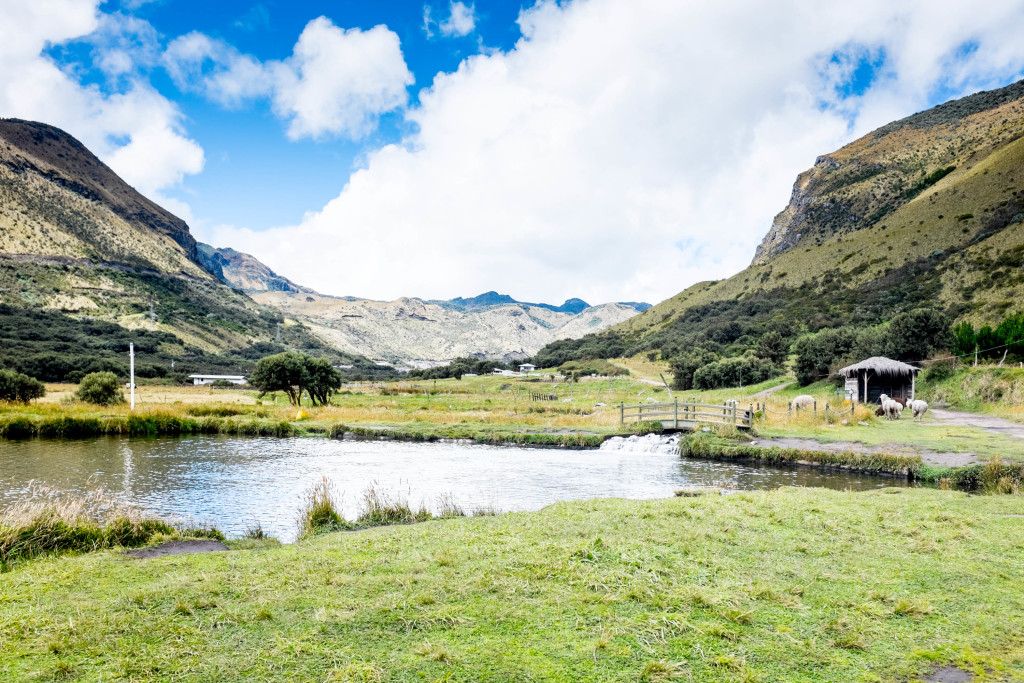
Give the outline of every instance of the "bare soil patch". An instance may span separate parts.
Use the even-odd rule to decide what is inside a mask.
[[[230,549],[224,544],[215,540],[183,540],[181,541],[172,541],[153,547],[129,551],[127,554],[138,559],[148,559],[176,555],[193,554],[226,551]]]
[[[927,449],[919,449],[909,444],[895,443],[887,443],[871,446],[859,442],[847,441],[821,442],[813,438],[780,437],[776,438],[760,438],[750,444],[757,447],[777,447],[840,453],[847,452],[870,454],[882,453],[900,455],[920,455],[924,464],[940,466],[960,466],[974,464],[981,461],[972,453],[939,452]]]
[[[944,666],[922,680],[928,683],[969,683],[974,680],[974,675],[968,672],[953,666]]]

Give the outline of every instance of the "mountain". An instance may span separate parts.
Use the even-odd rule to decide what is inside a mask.
[[[216,248],[203,243],[198,243],[198,259],[209,271],[234,288],[247,292],[279,291],[297,293],[317,293],[313,290],[298,285],[287,279],[278,275],[268,267],[250,255],[230,248]]]
[[[127,342],[136,341],[140,366],[157,377],[175,371],[247,370],[260,355],[288,348],[307,350],[373,371],[373,363],[334,352],[303,326],[224,284],[204,263],[198,245],[184,222],[133,189],[72,136],[47,124],[0,118],[0,349],[0,364],[29,372],[43,379],[56,380],[89,369],[126,369]],[[224,259],[230,273],[236,260]]]
[[[494,291],[489,291],[477,296],[469,298],[458,297],[450,300],[431,300],[427,302],[456,310],[469,312],[493,306],[506,305],[523,305],[562,313],[579,314],[592,306],[580,298],[570,298],[559,306],[550,304],[521,302],[508,295],[498,293]],[[638,302],[617,302],[621,305],[632,308],[639,313],[652,307],[650,304]]]
[[[254,257],[231,249],[197,243],[184,222],[133,189],[71,135],[44,123],[0,119],[0,344],[4,351],[0,363],[55,382],[94,369],[124,370],[128,340],[136,344],[143,376],[214,370],[244,372],[261,356],[287,349],[308,351],[354,367],[352,375],[379,376],[387,371],[365,356],[403,365],[435,365],[460,355],[513,359],[525,357],[559,335],[576,337],[608,327],[636,313],[636,306],[592,306],[573,298],[561,306],[524,304],[492,292],[477,297],[433,304],[416,299],[381,302],[323,296],[276,273]]]
[[[712,344],[729,355],[751,348],[768,328],[790,336],[820,328],[884,323],[900,312],[919,307],[939,307],[952,318],[995,323],[1007,314],[1024,309],[1024,84],[1024,80],[998,90],[981,92],[890,123],[819,159],[796,179],[788,205],[777,215],[748,268],[725,280],[700,282],[611,329],[591,349],[612,348],[617,355],[658,349],[666,357],[698,344]]]
[[[300,321],[334,348],[407,367],[428,367],[444,363],[456,357],[472,356],[508,361],[525,358],[555,339],[575,338],[604,329],[637,314],[635,308],[620,304],[589,306],[577,313],[523,303],[497,303],[463,308],[411,298],[403,298],[387,302],[270,290],[251,294],[256,301],[280,310],[286,317]]]

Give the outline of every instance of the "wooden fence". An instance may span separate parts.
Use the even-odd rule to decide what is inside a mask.
[[[726,404],[711,404],[695,402],[681,402],[677,399],[670,403],[652,403],[632,405],[620,404],[620,425],[629,423],[651,421],[661,422],[663,429],[679,430],[695,428],[699,424],[725,424],[747,429],[752,427],[754,416],[753,410],[740,407],[734,403]]]

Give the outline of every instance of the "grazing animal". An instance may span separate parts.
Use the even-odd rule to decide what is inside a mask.
[[[880,396],[881,407],[887,419],[892,420],[899,420],[904,406],[897,401],[882,393]]]
[[[883,407],[879,407],[875,412],[875,417],[882,416],[886,413]]]
[[[815,399],[809,395],[798,395],[792,402],[793,406],[803,409],[811,409],[814,407]]]
[[[923,420],[923,416],[928,408],[927,402],[920,400],[911,400],[907,402],[907,407],[912,410],[914,420],[919,422]]]

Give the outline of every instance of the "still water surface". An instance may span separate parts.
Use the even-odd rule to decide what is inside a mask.
[[[0,441],[0,509],[25,495],[31,480],[68,490],[83,491],[100,486],[144,508],[171,518],[189,518],[214,525],[230,536],[240,535],[248,524],[258,521],[266,532],[285,540],[294,539],[296,511],[304,489],[327,475],[342,493],[345,517],[355,519],[360,493],[369,485],[404,496],[413,507],[436,508],[438,497],[448,494],[466,511],[489,506],[502,511],[535,510],[558,501],[610,497],[641,499],[669,497],[680,487],[723,485],[738,489],[768,489],[783,486],[812,486],[857,490],[906,484],[897,479],[806,468],[784,468],[684,459],[675,455],[674,443],[657,436],[612,440],[597,450],[544,449],[445,443],[412,443],[369,441],[343,441],[315,438],[243,438],[223,436],[198,436],[181,438]]]

